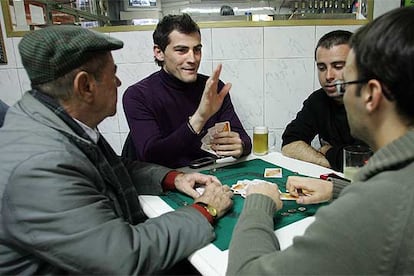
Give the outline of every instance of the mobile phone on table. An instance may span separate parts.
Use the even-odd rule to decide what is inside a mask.
[[[327,173],[325,174],[320,175],[320,179],[327,180],[329,178],[335,178],[339,179],[349,182],[351,181],[338,175],[334,173]]]
[[[210,165],[215,163],[216,158],[212,157],[203,157],[198,159],[197,159],[190,162],[189,167],[195,169],[200,168],[205,166]]]

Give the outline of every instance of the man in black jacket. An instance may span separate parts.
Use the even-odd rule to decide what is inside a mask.
[[[315,91],[304,101],[302,109],[293,121],[288,124],[282,136],[282,153],[287,156],[316,164],[339,171],[343,171],[343,147],[356,144],[364,144],[360,141],[355,139],[351,136],[342,97],[336,93],[335,83],[342,79],[342,73],[349,50],[349,40],[352,34],[351,32],[342,30],[337,30],[328,33],[321,37],[317,44],[315,51],[315,59],[318,72],[318,76],[321,88]],[[318,150],[311,146],[311,142],[317,134],[318,135],[321,146]]]

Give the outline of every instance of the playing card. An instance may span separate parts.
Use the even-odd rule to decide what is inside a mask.
[[[245,194],[245,191],[249,184],[249,181],[247,180],[238,180],[237,183],[231,186],[231,190],[236,194],[242,194],[244,192]]]
[[[264,173],[264,177],[269,178],[282,178],[282,168],[266,168]]]
[[[203,187],[196,187],[195,190],[201,195],[204,193],[205,189],[204,185]]]
[[[230,130],[230,123],[227,121],[223,122],[216,123],[214,129],[215,127],[216,133],[225,132],[229,132]]]
[[[283,193],[280,193],[280,199],[283,200],[296,200],[299,198],[292,195],[287,191]],[[310,195],[309,191],[300,189],[298,189],[298,194],[301,196],[308,196]]]
[[[292,196],[290,193],[284,192],[286,193],[280,193],[280,199],[283,200],[296,200],[299,198],[297,197]]]
[[[207,134],[201,139],[201,142],[204,144],[210,145],[211,144],[211,140],[213,139],[214,134],[216,134],[216,130],[215,127],[212,127],[207,130]]]
[[[201,149],[205,151],[218,157],[217,153],[213,150],[211,148],[211,144],[204,144],[204,142],[201,146]]]
[[[211,138],[207,133],[201,140],[202,144],[210,145]]]
[[[260,183],[266,183],[274,185],[277,185],[274,183],[265,181],[261,179],[255,179],[251,180],[241,180],[237,181],[237,183],[231,186],[231,190],[232,190],[234,194],[238,194],[242,196],[244,198],[246,197],[247,189],[250,185],[256,185]]]
[[[217,123],[212,127],[211,127],[207,130],[207,134],[201,139],[202,145],[201,144],[201,149],[210,153],[214,155],[218,156],[215,152],[215,151],[211,149],[211,140],[213,140],[215,134],[226,131],[230,131],[230,122],[226,121],[225,122],[221,122]]]

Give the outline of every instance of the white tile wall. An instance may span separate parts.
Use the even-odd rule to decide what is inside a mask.
[[[303,101],[311,92],[319,87],[316,75],[313,55],[316,42],[320,36],[329,31],[336,29],[343,29],[354,30],[359,26],[283,26],[279,27],[259,27],[202,29],[203,59],[199,72],[205,74],[210,74],[215,66],[219,63],[223,64],[221,79],[225,82],[232,82],[231,95],[235,108],[245,127],[250,135],[254,125],[267,125],[276,133],[276,150],[280,150],[281,134],[285,126],[294,116],[301,107]],[[158,66],[153,61],[152,46],[152,31],[136,31],[113,33],[108,34],[124,41],[124,48],[113,52],[114,59],[118,66],[118,75],[122,82],[119,92],[118,103],[118,111],[116,115],[103,121],[99,127],[103,134],[111,144],[116,152],[120,153],[128,131],[128,127],[122,107],[122,94],[128,86],[157,70]],[[20,98],[22,93],[30,88],[30,83],[21,63],[17,47],[20,38],[6,38],[4,23],[1,19],[3,35],[8,59],[8,65],[0,65],[0,98],[10,105]],[[380,0],[375,0],[377,4],[373,10],[376,16],[399,5],[397,0],[390,1]]]
[[[315,46],[315,27],[311,26],[293,27],[286,26],[282,27],[272,27],[264,28],[264,58],[290,58],[313,57],[313,50]]]
[[[1,94],[1,98],[5,103],[9,104],[13,103],[18,100],[21,96],[21,92],[18,74],[17,70],[10,69],[8,70],[0,70],[0,85],[2,93]]]
[[[264,101],[263,84],[263,59],[237,59],[233,60],[220,61],[223,65],[221,77],[222,81],[232,83],[232,87],[230,91],[230,96],[241,121],[246,129],[252,129],[254,125],[261,125],[263,122],[264,114],[263,105]]]
[[[250,27],[252,28],[220,28],[212,29],[212,53],[213,59],[217,60],[240,59],[244,60],[247,59],[263,59],[263,28]]]

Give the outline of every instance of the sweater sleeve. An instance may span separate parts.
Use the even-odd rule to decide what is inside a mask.
[[[333,183],[333,199],[337,199],[338,198],[340,193],[341,193],[343,189],[351,184],[351,182],[344,180],[339,179],[337,178],[331,177],[327,179]]]
[[[395,215],[399,219],[392,217],[393,225],[384,214],[384,202],[367,199],[372,198],[381,198],[384,191],[376,191],[374,185],[368,188],[361,184],[354,184],[343,192],[339,198],[328,205],[320,208],[315,215],[315,220],[306,230],[303,236],[295,237],[291,246],[280,252],[279,243],[273,231],[273,226],[272,214],[265,204],[269,204],[270,198],[259,195],[249,195],[245,201],[242,213],[234,230],[229,250],[229,260],[227,270],[227,275],[359,275],[362,271],[366,274],[392,274],[391,271],[382,269],[395,265],[394,259],[399,253],[401,235],[396,235],[396,227],[403,230],[405,223],[399,223],[403,215],[396,211],[400,207],[388,204],[386,213]],[[395,196],[403,200],[404,195],[400,194]]]

